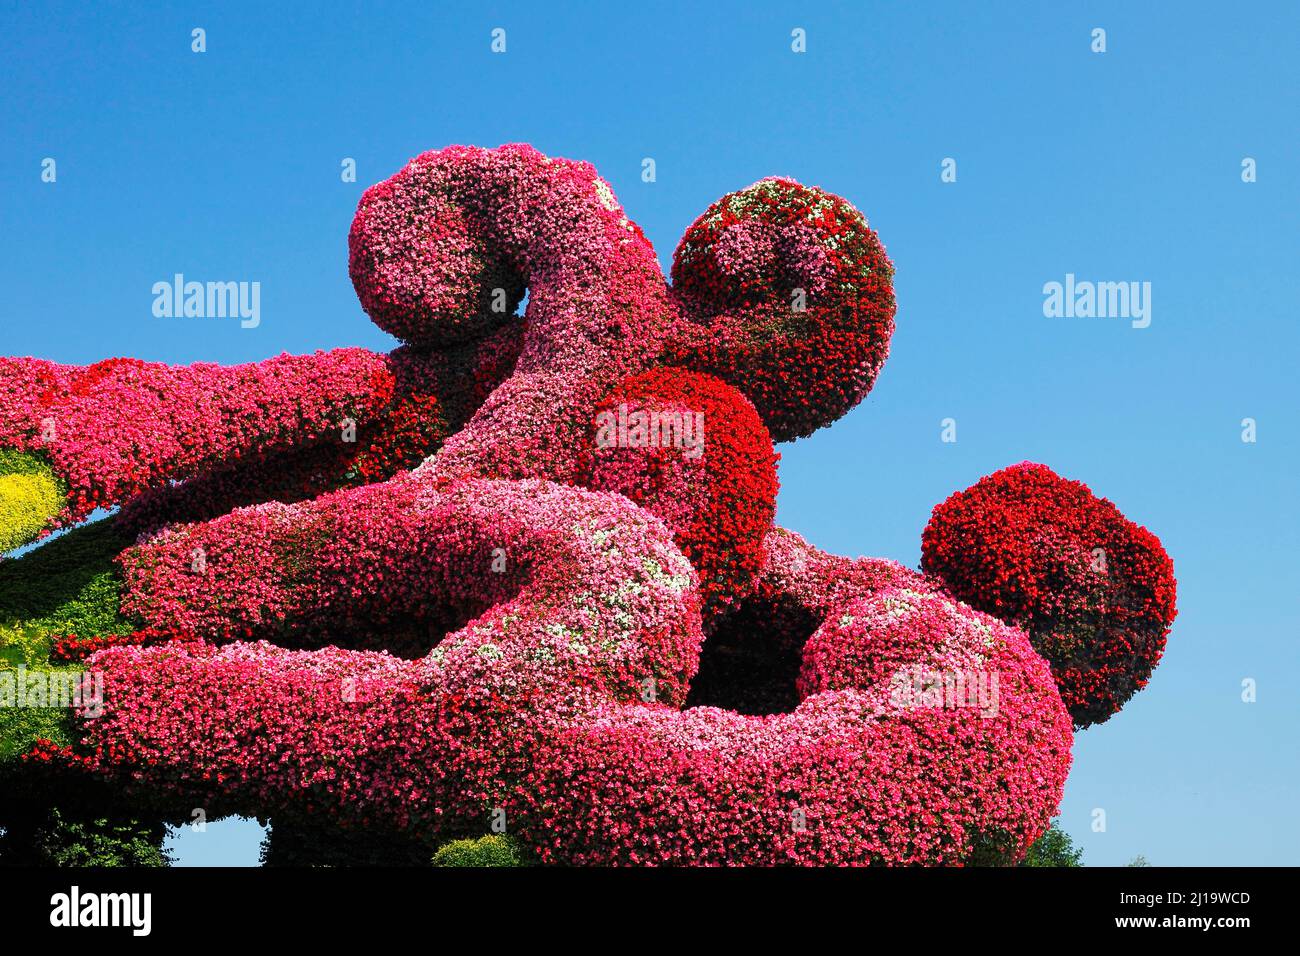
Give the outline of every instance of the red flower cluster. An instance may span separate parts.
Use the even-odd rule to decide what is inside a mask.
[[[481,340],[436,353],[404,346],[384,357],[394,381],[393,396],[384,412],[369,420],[356,421],[355,434],[345,436],[341,430],[316,443],[237,457],[178,485],[151,488],[123,506],[122,523],[138,531],[149,531],[170,523],[201,521],[222,515],[233,509],[267,501],[289,503],[309,499],[336,489],[382,481],[413,467],[436,452],[448,434],[459,428],[512,369],[522,340],[517,328],[506,326]]]
[[[749,592],[763,559],[763,540],[772,526],[777,490],[777,458],[770,436],[750,402],[738,391],[713,377],[671,369],[656,369],[623,381],[597,408],[578,480],[586,488],[622,493],[663,520],[674,531],[674,539],[699,573],[707,620]]]
[[[89,758],[77,754],[71,747],[61,746],[47,739],[42,738],[35,741],[30,749],[19,758],[24,763],[39,766],[43,766],[56,770],[69,770],[78,771],[90,769],[93,763]]]
[[[960,864],[980,848],[1014,859],[1045,828],[1059,801],[1070,762],[1070,724],[1046,665],[1033,651],[1022,632],[935,593],[919,574],[885,560],[840,558],[824,554],[789,532],[772,533],[756,596],[762,618],[811,621],[797,706],[792,712],[753,717],[702,705],[680,713],[667,707],[603,708],[590,721],[573,721],[533,760],[522,798],[525,840],[552,862],[606,864]],[[911,694],[913,670],[932,683],[963,678],[986,689],[982,699],[933,700]],[[829,666],[847,636],[857,660]]]
[[[676,333],[677,315],[653,250],[590,164],[546,157],[527,145],[508,145],[496,150],[456,147],[427,152],[363,195],[350,235],[351,275],[359,298],[377,323],[413,341],[446,347],[513,312],[525,286],[529,296],[521,350],[512,375],[496,389],[428,467],[443,477],[547,478],[570,483],[597,404],[622,379],[652,367]],[[432,221],[446,215],[454,219],[457,240],[446,239]]]
[[[1175,613],[1176,586],[1172,562],[1154,534],[1126,519],[1109,500],[1096,498],[1084,483],[1062,479],[1046,466],[1025,462],[991,474],[937,506],[922,536],[922,566],[965,602],[1027,629],[1038,651],[1051,662],[1061,693],[1078,727],[1105,721],[1145,684],[1161,656]]]
[[[383,480],[414,466],[433,454],[511,372],[522,343],[519,329],[507,324],[477,340],[434,352],[404,346],[387,355],[345,348],[308,356],[282,356],[254,364],[228,367],[205,364],[177,367],[117,358],[83,368],[29,359],[0,359],[0,446],[43,454],[68,488],[67,504],[50,528],[81,520],[97,507],[128,506],[131,522],[140,528],[216,516],[236,507],[267,500],[302,500],[340,487]]]
[[[107,634],[82,637],[72,634],[58,636],[54,638],[49,656],[51,663],[71,664],[84,662],[95,653],[110,647],[131,646],[149,646],[173,642],[197,642],[201,640],[194,635],[152,628],[143,628],[127,634]]]
[[[147,617],[211,634],[235,618],[256,636],[274,634],[283,624],[308,633],[318,622],[338,641],[366,625],[391,637],[393,619],[424,614],[427,637],[441,608],[460,608],[463,617],[431,652],[409,662],[382,652],[326,650],[297,653],[267,644],[107,649],[89,663],[105,674],[106,713],[84,725],[100,766],[142,779],[147,787],[187,790],[219,782],[225,798],[248,812],[317,813],[425,830],[479,819],[489,794],[503,792],[544,736],[600,701],[640,701],[646,693],[673,706],[683,702],[702,639],[695,574],[660,521],[622,497],[542,482],[468,480],[440,490],[409,480],[347,491],[312,503],[241,511],[205,526],[167,533],[128,554],[132,586]],[[180,591],[187,556],[200,535],[213,547],[209,573]]]

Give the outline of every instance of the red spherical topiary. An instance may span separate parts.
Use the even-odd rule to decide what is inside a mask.
[[[735,604],[750,588],[764,557],[763,543],[773,521],[778,486],[773,442],[752,404],[737,390],[714,377],[675,369],[657,369],[627,378],[606,397],[594,414],[590,444],[583,453],[581,484],[596,490],[619,492],[662,519],[700,576],[706,617]]]
[[[689,321],[670,361],[718,376],[742,389],[753,402],[777,442],[802,437],[846,414],[867,394],[886,358],[894,324],[893,266],[862,213],[840,197],[781,178],[770,178],[719,199],[686,231],[676,250],[672,270],[674,289]]]
[[[1171,561],[1155,535],[1125,518],[1109,500],[1096,498],[1085,484],[1061,478],[1046,466],[1026,462],[995,472],[936,506],[922,537],[922,567],[967,603],[1027,630],[1037,650],[1047,658],[1075,723],[1081,727],[1105,721],[1145,684],[1160,658],[1175,614],[1176,585]]]

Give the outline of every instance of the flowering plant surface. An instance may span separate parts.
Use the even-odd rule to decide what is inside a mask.
[[[937,864],[1019,859],[1056,812],[1070,763],[1072,728],[1107,719],[1149,678],[1175,614],[1172,566],[1157,539],[1082,486],[1028,462],[995,474],[938,506],[924,536],[922,572],[880,559],[833,557],[775,525],[777,441],[808,435],[856,406],[873,386],[894,329],[893,265],[863,215],[842,198],[784,179],[768,179],[718,200],[685,232],[666,283],[651,245],[592,167],[515,145],[429,151],[363,194],[349,237],[351,280],[369,316],[406,343],[387,356],[353,348],[232,367],[172,367],[120,358],[81,369],[30,358],[0,359],[0,546],[11,547],[115,505],[109,533],[81,527],[0,568],[0,627],[48,634],[50,667],[76,663],[103,675],[102,715],[81,714],[54,739],[33,732],[4,741],[25,767],[63,763],[146,812],[171,818],[196,805],[296,825],[391,833],[434,846],[504,826],[530,861],[605,864]],[[50,594],[9,601],[31,578],[39,568]]]

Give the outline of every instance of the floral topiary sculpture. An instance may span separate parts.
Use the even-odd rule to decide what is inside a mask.
[[[996,473],[938,506],[923,538],[923,573],[886,560],[831,557],[774,524],[777,442],[804,436],[844,415],[868,393],[887,354],[895,316],[891,262],[863,215],[843,199],[786,179],[768,179],[718,200],[684,234],[667,284],[650,244],[593,168],[517,146],[432,150],[364,194],[349,235],[351,278],[367,314],[406,344],[387,356],[353,348],[232,367],[170,367],[121,358],[80,369],[29,358],[0,360],[0,544],[9,549],[107,506],[118,511],[0,566],[0,624],[33,669],[81,668],[102,680],[102,699],[57,722],[8,724],[0,758],[11,799],[60,801],[59,780],[91,780],[138,814],[186,820],[192,807],[257,816],[282,826],[384,834],[428,846],[505,830],[521,859],[606,864],[935,864],[1018,860],[1055,814],[1069,767],[1072,729],[1107,719],[1150,677],[1175,614],[1172,566],[1156,538],[1078,484],[1028,462]]]

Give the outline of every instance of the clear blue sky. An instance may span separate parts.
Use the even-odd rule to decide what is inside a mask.
[[[897,265],[898,323],[892,355],[868,401],[833,427],[783,450],[779,520],[829,550],[919,562],[919,535],[935,502],[993,470],[1028,457],[1085,482],[1160,536],[1177,565],[1180,615],[1153,683],[1107,724],[1079,734],[1061,821],[1094,864],[1122,864],[1141,852],[1154,864],[1296,864],[1297,716],[1297,356],[1300,234],[1300,5],[1292,3],[882,4],[636,4],[608,12],[577,4],[317,3],[284,13],[272,3],[4,5],[0,20],[0,266],[2,351],[83,364],[117,354],[174,362],[239,361],[339,345],[392,346],[361,312],[346,274],[346,234],[360,192],[429,147],[519,141],[596,164],[668,264],[680,233],[717,196],[776,173],[843,194],[865,212]],[[244,331],[236,321],[154,319],[150,287],[174,275],[262,282],[261,327]],[[1083,279],[1152,282],[1152,325],[1139,331],[1120,319],[1045,319],[1042,286],[1069,273]],[[180,843],[185,862],[254,862],[257,836],[249,827],[217,825]],[[507,29],[507,54],[489,52],[491,28]],[[358,183],[340,182],[342,158],[356,158]],[[191,53],[191,28],[207,30],[207,53]],[[1258,442],[1241,442],[1242,418],[1258,420]],[[1107,30],[1107,53],[1090,52],[1092,28]],[[957,183],[939,181],[944,157],[957,159]],[[944,417],[957,419],[957,443],[939,441]],[[1258,703],[1240,701],[1242,679],[1258,681]],[[790,52],[793,28],[807,30],[807,54]],[[42,158],[57,160],[57,183],[41,183]],[[640,181],[642,158],[656,159],[658,182]],[[1241,182],[1242,158],[1257,160],[1258,182]],[[1106,833],[1090,829],[1095,807],[1107,810]]]

